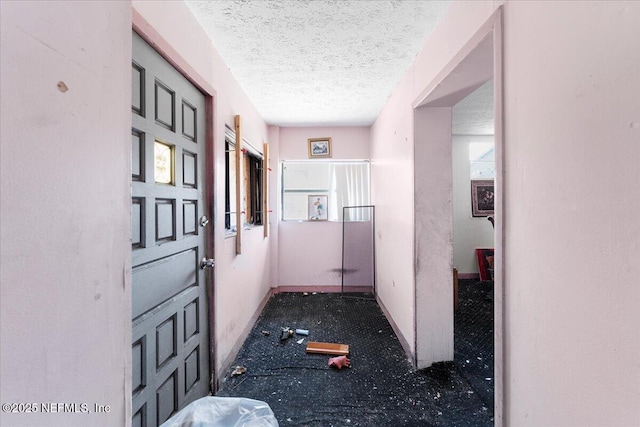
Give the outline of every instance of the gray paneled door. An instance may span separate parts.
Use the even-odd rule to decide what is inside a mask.
[[[201,261],[205,256],[205,213],[203,176],[205,163],[205,97],[141,38],[133,32],[132,137],[131,141],[132,177],[131,193],[132,251],[132,356],[133,426],[157,426],[191,401],[208,394],[210,387],[207,284]]]

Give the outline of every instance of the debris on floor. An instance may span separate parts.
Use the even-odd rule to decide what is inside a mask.
[[[232,365],[250,366],[252,370],[244,375],[232,377],[230,368],[221,380],[217,396],[238,396],[266,401],[282,425],[313,427],[340,426],[368,427],[373,426],[459,426],[490,427],[494,426],[493,304],[485,301],[485,296],[493,291],[491,284],[468,280],[460,280],[460,308],[455,313],[455,361],[435,364],[426,369],[415,370],[394,331],[374,299],[344,298],[337,294],[321,293],[303,298],[302,293],[279,293],[270,298],[253,329]],[[327,343],[349,343],[351,368],[340,370],[326,366],[328,359],[339,355],[314,354],[304,352],[309,340]],[[294,340],[305,339],[302,345],[278,341],[282,325],[310,330],[308,338],[296,334]],[[259,333],[263,330],[270,330],[274,338],[266,339]]]
[[[262,335],[267,336],[271,335],[270,334],[270,331],[264,330],[261,331]]]
[[[233,377],[241,375],[247,372],[247,368],[243,366],[236,366],[232,372],[231,375]]]
[[[309,334],[309,330],[303,329],[296,329],[295,332],[297,335],[301,335],[308,336]]]
[[[338,368],[339,370],[343,367],[351,367],[351,363],[350,359],[347,358],[347,356],[338,356],[329,359],[328,364],[331,367]]]
[[[303,338],[299,340],[298,339],[297,344],[302,344],[304,340],[304,338]]]
[[[307,353],[318,354],[339,355],[345,356],[349,354],[349,345],[345,344],[334,343],[316,342],[308,342],[306,350]]]
[[[283,327],[281,330],[280,340],[283,341],[284,341],[293,336],[294,332],[293,330],[288,327]]]

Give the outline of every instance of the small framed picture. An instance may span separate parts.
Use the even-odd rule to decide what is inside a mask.
[[[331,157],[331,138],[312,138],[308,140],[309,158],[316,158]]]
[[[494,187],[494,180],[471,180],[472,200],[472,217],[484,217],[494,215],[494,200],[495,196]]]
[[[327,207],[328,201],[328,195],[308,195],[308,220],[313,221],[327,221],[328,219]]]

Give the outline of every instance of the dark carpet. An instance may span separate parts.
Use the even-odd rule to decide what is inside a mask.
[[[376,302],[370,298],[356,298],[352,295],[286,293],[274,295],[268,302],[240,351],[233,365],[246,367],[246,373],[232,377],[230,369],[222,379],[217,396],[245,397],[264,401],[269,404],[281,426],[493,426],[493,322],[492,283],[461,281],[459,287],[460,307],[455,316],[455,361],[438,363],[429,368],[417,371],[413,370],[399,341]],[[350,344],[351,368],[335,369],[328,366],[329,356],[305,353],[307,340]],[[308,329],[309,337],[295,335],[281,342],[280,333],[283,327]],[[302,344],[296,342],[304,337]]]

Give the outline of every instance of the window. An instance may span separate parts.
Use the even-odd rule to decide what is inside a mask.
[[[317,216],[317,212],[311,212],[310,203],[310,197],[315,199],[327,200],[326,213],[328,221],[342,221],[343,206],[361,206],[370,204],[369,167],[369,161],[328,161],[313,160],[309,161],[286,161],[282,163],[282,221],[302,221],[313,220]],[[368,221],[368,210],[354,210],[348,219],[354,221]]]
[[[256,150],[250,143],[243,139],[240,148],[240,155],[238,157],[236,132],[226,126],[225,136],[225,235],[230,236],[239,235],[238,222],[242,223],[242,215],[244,215],[244,228],[250,228],[251,226],[264,224],[263,202],[265,198],[264,194],[263,177],[264,164],[263,155]]]
[[[172,146],[166,144],[159,141],[155,141],[154,146],[154,178],[156,183],[167,184],[174,184],[174,152]]]
[[[470,142],[469,147],[470,173],[471,180],[495,180],[495,151],[493,142]]]
[[[263,219],[262,205],[263,185],[263,173],[262,158],[257,154],[250,151],[245,151],[243,158],[244,168],[244,177],[245,187],[244,192],[245,220],[247,224],[254,225],[263,225]]]
[[[235,136],[233,132],[227,128],[225,134],[225,220],[225,233],[231,235],[237,233],[236,214],[236,173]]]

